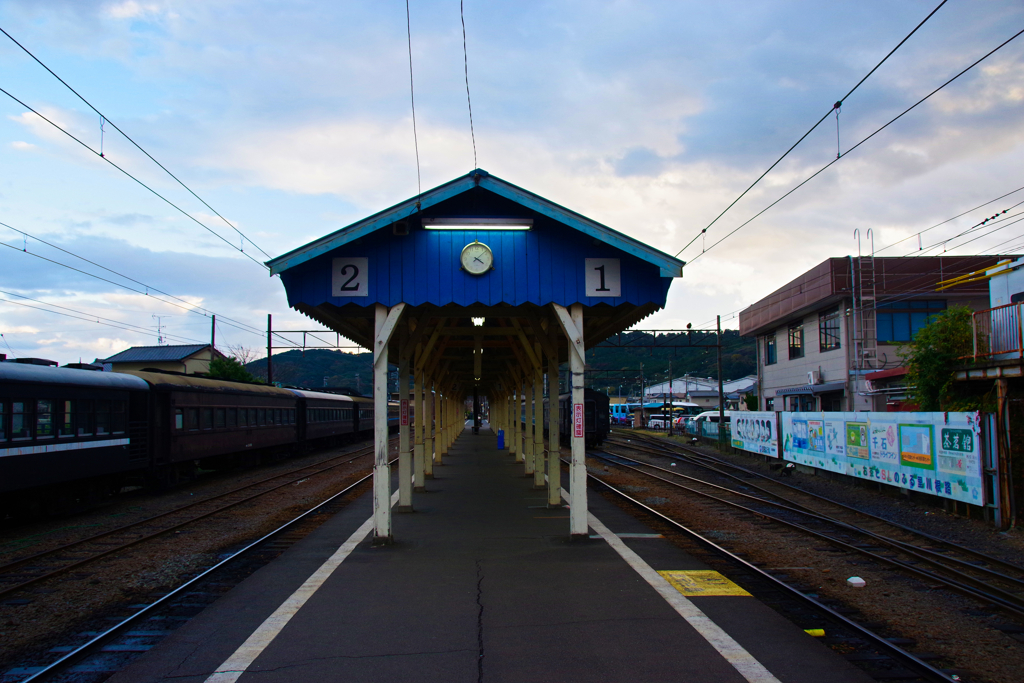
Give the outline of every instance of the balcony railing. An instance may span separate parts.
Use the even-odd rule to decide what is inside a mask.
[[[1024,358],[1024,328],[1022,328],[1022,314],[1021,307],[1024,303],[1013,303],[973,313],[973,341],[974,359],[993,358],[998,360]]]

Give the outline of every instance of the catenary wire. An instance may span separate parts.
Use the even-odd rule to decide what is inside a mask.
[[[43,115],[22,101],[6,90],[0,87],[1,92],[42,119],[103,160],[162,200],[187,218],[217,237],[234,250],[238,251],[247,258],[264,269],[269,270],[267,266],[244,251],[219,234],[135,176],[94,149],[89,145],[56,123]]]
[[[473,148],[474,168],[478,168],[477,151],[475,141],[475,135],[470,94],[470,90],[468,74],[468,56],[465,21],[464,14],[464,0],[460,0],[460,17],[462,25],[464,56],[464,63],[465,79],[467,95],[467,101],[469,112],[469,119],[472,143]]]
[[[413,62],[411,42],[411,17],[409,4],[409,0],[406,0],[407,26],[407,34],[409,63],[410,85],[410,94],[414,140],[414,145],[417,175],[417,196],[422,194],[421,176],[419,155],[418,148],[418,138],[416,124],[413,71]]]
[[[929,93],[902,112],[848,149],[841,156],[834,159],[750,218],[735,228],[689,261],[690,266],[699,258],[760,216],[824,171],[875,136],[941,90],[999,50],[1024,33],[1024,29],[1022,29],[995,48]]]
[[[893,54],[945,4],[947,0],[943,0],[927,16],[842,98],[838,101],[802,136],[797,141],[713,220],[681,249],[675,254],[676,258],[711,227],[784,159],[794,149],[808,136],[847,99]]]
[[[268,258],[272,258],[269,254],[247,236],[208,203],[204,200],[168,169],[137,143],[106,116],[23,45],[0,26],[0,31],[69,90],[98,115],[104,122],[109,124],[136,148],[152,161],[194,197],[237,233],[244,240],[251,244]]]
[[[25,248],[0,241],[1,245],[82,274],[139,294],[143,294],[163,303],[174,306],[183,310],[208,317],[212,315],[220,315],[223,323],[228,326],[246,332],[260,336],[265,335],[264,331],[242,322],[194,304],[137,280],[23,231],[0,221],[0,225],[88,263],[144,287],[145,291],[137,290],[124,284],[110,280],[30,251]],[[182,303],[180,304],[165,300],[151,293],[156,292]],[[290,341],[282,337],[282,341]],[[297,348],[297,344],[291,343]]]
[[[879,253],[931,230],[939,227],[970,213],[1018,192],[1024,190],[1023,186],[977,206],[925,229],[907,236],[897,241],[876,250],[875,254]]]

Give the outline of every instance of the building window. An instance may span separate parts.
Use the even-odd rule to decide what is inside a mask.
[[[911,341],[918,331],[930,322],[946,308],[946,300],[915,300],[878,304],[876,309],[877,343],[907,342]]]
[[[765,398],[765,410],[770,411],[774,410],[774,404],[775,398]]]
[[[839,309],[836,308],[819,315],[819,332],[820,352],[835,350],[840,348],[840,316]]]
[[[774,333],[769,337],[765,337],[765,365],[777,364],[777,340]]]
[[[788,330],[789,350],[789,359],[795,359],[804,357],[804,350],[803,337],[804,339],[803,323],[801,322],[790,326]]]

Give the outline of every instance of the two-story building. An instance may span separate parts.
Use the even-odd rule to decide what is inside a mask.
[[[759,406],[763,410],[832,411],[886,411],[886,394],[870,387],[866,378],[869,374],[901,367],[900,345],[906,343],[937,314],[958,303],[977,311],[989,307],[988,282],[971,283],[936,293],[938,283],[1014,257],[994,256],[848,257],[830,258],[740,312],[740,334],[757,339]]]

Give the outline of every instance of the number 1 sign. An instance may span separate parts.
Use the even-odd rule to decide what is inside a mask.
[[[368,257],[345,257],[333,259],[332,280],[332,297],[368,297]]]
[[[621,297],[620,259],[615,258],[585,258],[585,273],[586,296],[591,297]]]

